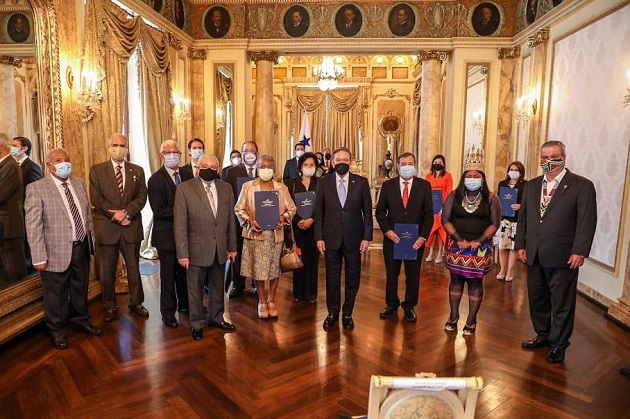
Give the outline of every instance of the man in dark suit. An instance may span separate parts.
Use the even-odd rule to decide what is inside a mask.
[[[238,201],[238,197],[240,193],[239,182],[242,187],[241,182],[247,178],[253,179],[258,177],[258,171],[256,167],[256,163],[258,158],[258,149],[257,144],[253,141],[247,141],[243,143],[241,150],[243,162],[237,166],[230,168],[227,173],[225,181],[231,185],[234,198],[234,202]],[[233,287],[229,295],[230,298],[237,298],[242,295],[245,289],[246,278],[240,274],[241,257],[237,257],[234,266],[234,277],[230,279],[233,283]],[[242,255],[243,243],[243,238],[241,232],[240,224],[236,220],[236,216],[234,215],[237,228],[237,251],[238,255]]]
[[[128,150],[128,140],[123,134],[113,134],[109,141],[109,150],[111,159],[91,167],[89,175],[90,185],[90,196],[92,204],[97,250],[97,268],[102,287],[102,293],[105,311],[104,322],[110,322],[118,318],[118,307],[115,291],[115,277],[119,252],[122,253],[126,266],[129,289],[129,307],[131,312],[142,317],[148,317],[149,313],[143,305],[144,295],[139,269],[139,258],[140,246],[144,236],[141,213],[147,199],[147,190],[143,168],[125,160]]]
[[[0,133],[0,227],[0,281],[0,285],[8,285],[26,276],[27,270],[24,255],[24,244],[25,232],[23,208],[23,196],[22,175],[17,162],[10,155],[9,140],[5,133]]]
[[[498,29],[500,21],[499,16],[494,14],[491,8],[486,6],[482,6],[479,10],[475,10],[473,17],[473,28],[479,35],[484,36],[488,36],[493,34]]]
[[[421,263],[424,245],[433,225],[434,218],[431,189],[431,185],[423,179],[416,177],[416,160],[413,153],[402,153],[398,158],[398,171],[400,176],[384,182],[380,192],[375,214],[379,225],[384,235],[383,250],[386,272],[386,307],[379,313],[382,319],[390,317],[396,313],[398,306],[402,305],[407,321],[416,322],[417,318],[414,308],[418,302]],[[416,260],[404,260],[406,285],[405,298],[401,305],[398,295],[398,279],[403,261],[394,259],[394,244],[399,243],[400,239],[393,229],[396,223],[418,225],[418,237],[412,248],[417,251]]]
[[[187,171],[191,177],[195,177],[199,158],[204,152],[205,148],[204,142],[198,138],[194,138],[189,141],[187,147],[190,158],[190,162],[181,167],[181,171]]]
[[[406,36],[412,31],[414,26],[414,22],[409,17],[407,9],[408,5],[401,5],[396,13],[397,23],[391,28],[394,35],[399,36]]]
[[[221,179],[225,181],[227,178],[227,172],[233,167],[239,166],[242,162],[241,152],[238,150],[232,150],[230,154],[230,162],[231,164],[223,168],[221,174]]]
[[[85,184],[82,179],[71,177],[72,167],[69,154],[66,150],[58,148],[50,151],[47,160],[47,166],[50,176],[29,185],[25,204],[27,233],[32,251],[35,270],[41,272],[45,322],[50,332],[53,346],[58,349],[66,349],[68,345],[66,329],[69,320],[75,329],[91,335],[100,335],[103,331],[91,324],[87,306],[90,254],[90,245],[93,228],[92,217]],[[68,294],[73,309],[71,316],[68,309]]]
[[[188,171],[179,170],[180,152],[177,142],[173,140],[167,140],[160,145],[160,156],[163,166],[148,179],[148,196],[150,205],[153,212],[153,223],[151,243],[158,251],[158,258],[160,262],[160,310],[164,324],[169,327],[178,327],[178,322],[174,315],[178,307],[180,311],[185,312],[189,310],[186,271],[177,261],[173,228],[173,210],[176,187],[182,183],[193,178]]]
[[[528,0],[526,7],[526,20],[528,24],[532,24],[535,21],[537,13],[538,5],[538,0]]]
[[[287,160],[284,168],[283,175],[283,181],[287,182],[287,180],[298,176],[298,161],[300,157],[304,154],[305,150],[305,145],[301,143],[295,143],[294,149],[295,157]]]
[[[193,340],[202,340],[205,324],[228,331],[234,331],[235,327],[224,319],[224,290],[223,277],[226,261],[236,259],[236,220],[234,214],[234,199],[230,185],[218,179],[220,166],[217,157],[204,154],[199,160],[200,169],[198,177],[177,187],[174,209],[174,225],[176,249],[178,261],[187,271],[188,288],[190,307],[190,320]],[[209,291],[209,304],[207,317],[204,312],[203,299],[203,288],[207,283]]]
[[[298,9],[293,11],[291,15],[291,19],[290,23],[285,25],[285,28],[289,36],[294,37],[301,37],[307,32],[308,28],[308,22],[305,22],[301,10]]]
[[[574,326],[577,284],[579,269],[589,255],[597,224],[597,211],[596,192],[592,181],[566,170],[566,153],[564,144],[558,141],[548,141],[541,146],[540,165],[544,174],[528,182],[519,213],[515,244],[520,260],[527,264],[528,295],[532,324],[538,336],[522,343],[522,348],[550,347],[547,358],[548,362],[562,362]]]
[[[355,5],[351,5],[345,7],[341,12],[340,18],[336,25],[337,30],[342,36],[347,37],[355,36],[360,30],[362,25],[362,17],[357,15],[358,10]]]
[[[314,234],[319,252],[325,256],[326,272],[326,295],[328,314],[323,324],[323,329],[330,332],[337,322],[341,310],[343,329],[350,330],[354,328],[352,313],[360,282],[361,264],[361,253],[366,252],[373,235],[372,226],[372,202],[369,185],[367,179],[349,172],[351,154],[347,148],[341,146],[332,153],[332,163],[335,173],[321,178],[318,182],[316,193]],[[342,260],[345,260],[345,301],[341,308],[341,272]]]
[[[206,30],[211,37],[216,38],[220,38],[224,37],[227,33],[229,29],[229,22],[224,22],[224,18],[222,10],[216,7],[210,14],[209,12],[204,21]]]

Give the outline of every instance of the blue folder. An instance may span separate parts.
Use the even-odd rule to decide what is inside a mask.
[[[250,181],[255,180],[255,178],[249,177],[238,177],[237,180],[237,195],[235,196],[239,197],[242,189],[243,184]]]
[[[394,231],[400,239],[399,243],[394,243],[393,254],[395,260],[417,260],[418,251],[413,249],[413,245],[418,238],[419,232],[419,224],[402,224],[396,223],[394,226]]]
[[[511,207],[512,205],[517,203],[518,188],[500,187],[499,192],[499,198],[501,206],[501,215],[505,217],[515,217],[515,211]]]
[[[308,191],[306,192],[299,192],[294,194],[295,198],[295,203],[297,207],[297,214],[303,219],[308,219],[313,217],[314,210],[315,196],[315,191]]]
[[[442,209],[442,191],[440,190],[432,190],[432,194],[433,210],[434,214],[439,214]]]
[[[275,229],[279,221],[280,214],[279,207],[279,195],[277,191],[256,191],[255,194],[256,220],[260,227],[264,230],[271,230]]]

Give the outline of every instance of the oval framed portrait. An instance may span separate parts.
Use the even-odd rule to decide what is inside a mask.
[[[295,38],[297,37],[301,37],[306,34],[310,26],[310,15],[305,7],[298,5],[292,5],[285,14],[283,21],[285,30],[288,35]]]
[[[414,11],[410,5],[402,3],[394,6],[389,13],[388,24],[391,31],[395,36],[402,37],[409,35],[414,29],[416,21],[416,16]]]
[[[185,11],[183,3],[183,0],[173,0],[173,20],[176,25],[179,29],[183,29],[185,22]]]
[[[156,11],[161,14],[163,5],[163,0],[148,0],[148,4]]]
[[[230,16],[227,9],[221,6],[214,6],[207,10],[204,17],[204,27],[208,35],[213,38],[222,38],[227,34],[230,28],[231,22]]]
[[[497,34],[501,25],[503,18],[502,14],[497,5],[491,2],[481,2],[475,6],[470,15],[470,23],[474,31],[480,36],[489,36]]]
[[[358,34],[362,27],[362,13],[360,9],[353,4],[346,4],[340,7],[335,16],[335,26],[338,33],[345,37],[352,37]]]
[[[14,43],[24,43],[28,41],[31,36],[31,23],[27,15],[18,12],[13,14],[9,15],[5,22],[5,32],[8,39]]]
[[[527,25],[529,25],[533,23],[537,18],[537,16],[539,0],[523,0],[525,7],[525,18]]]

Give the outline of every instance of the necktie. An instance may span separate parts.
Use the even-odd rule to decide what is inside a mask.
[[[78,208],[76,205],[71,192],[66,182],[63,182],[62,185],[64,187],[66,198],[69,204],[70,211],[72,216],[75,227],[77,241],[82,241],[85,239],[86,235],[82,220],[81,219]]]
[[[409,195],[409,191],[408,186],[409,182],[408,181],[404,181],[403,183],[404,185],[402,197],[403,205],[406,209],[408,203]]]
[[[345,179],[341,178],[339,182],[338,195],[341,206],[343,207],[345,204],[347,193],[345,186]]]
[[[123,193],[123,182],[122,169],[121,165],[117,165],[116,168],[116,180],[118,185],[119,191],[122,196]]]
[[[181,183],[181,179],[178,172],[174,172],[173,177],[174,177],[174,181],[175,185],[180,185]]]
[[[253,168],[251,167],[249,167],[248,170],[248,176],[251,178],[255,177],[254,176],[253,172]]]
[[[554,182],[554,186],[550,192],[548,192],[547,187],[547,182],[544,178],[542,186],[542,198],[540,202],[540,212],[541,218],[545,213],[547,208],[556,190],[558,182]]]
[[[208,197],[211,207],[213,213],[216,218],[216,204],[212,190],[210,185],[207,185],[206,190],[207,188]]]

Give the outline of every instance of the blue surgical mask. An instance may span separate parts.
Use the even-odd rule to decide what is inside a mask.
[[[399,172],[401,177],[405,179],[408,179],[414,177],[416,173],[415,166],[411,165],[403,165],[405,166],[400,166]]]
[[[164,158],[164,165],[169,168],[172,169],[177,169],[179,165],[180,158],[180,154],[167,154],[163,156]]]
[[[244,162],[249,165],[253,165],[256,162],[257,158],[257,153],[255,152],[243,152],[242,154]]]
[[[65,179],[69,177],[70,177],[72,170],[72,166],[70,162],[63,162],[55,164],[55,172],[58,177]]]
[[[192,149],[191,152],[191,158],[195,160],[197,160],[203,155],[204,151],[203,149]]]
[[[21,149],[17,147],[13,146],[10,147],[10,152],[11,156],[17,159],[18,157],[21,153]]]
[[[465,178],[464,181],[464,185],[467,190],[473,192],[478,190],[482,187],[483,181],[482,179],[478,178]]]

